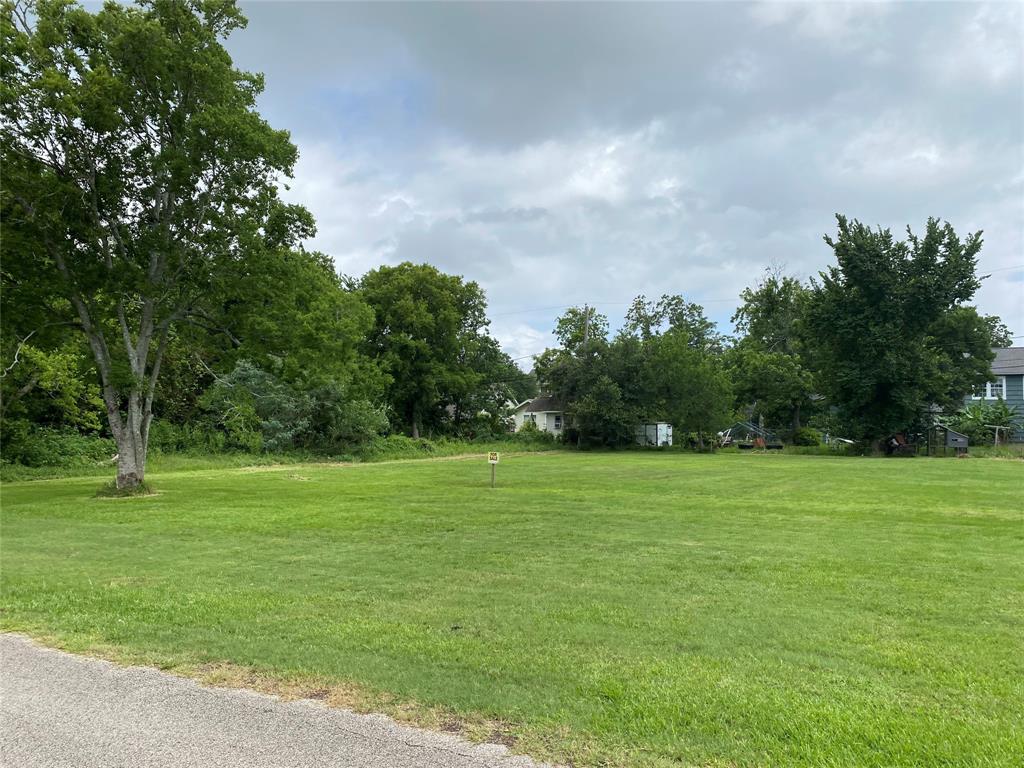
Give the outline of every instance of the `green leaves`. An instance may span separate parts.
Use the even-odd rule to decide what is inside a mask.
[[[985,381],[991,359],[992,325],[966,304],[980,285],[975,275],[976,256],[982,244],[980,231],[961,241],[951,226],[930,218],[922,238],[908,231],[907,242],[896,241],[888,230],[874,229],[837,215],[838,237],[825,239],[834,251],[838,264],[821,274],[821,282],[814,285],[808,309],[808,326],[814,330],[814,359],[821,388],[840,410],[853,438],[870,440],[910,428],[928,405],[957,403],[975,384]]]
[[[65,0],[40,0],[30,5],[3,3],[0,18],[2,76],[0,142],[5,173],[2,200],[5,232],[14,232],[15,249],[4,243],[5,281],[37,285],[34,294],[21,296],[37,306],[61,312],[54,320],[76,323],[86,335],[96,363],[110,426],[119,447],[119,482],[141,482],[157,380],[173,325],[221,316],[230,280],[246,259],[279,254],[314,231],[309,212],[278,202],[277,183],[291,172],[298,155],[286,132],[273,130],[254,109],[263,78],[235,70],[221,40],[245,21],[231,0],[145,0],[132,8],[110,2],[94,15]]]
[[[446,417],[445,406],[452,406],[457,412],[469,394],[486,385],[484,370],[473,365],[482,346],[487,344],[484,294],[476,283],[463,281],[461,277],[445,274],[430,265],[406,262],[394,267],[383,266],[366,274],[359,284],[359,294],[374,311],[375,321],[363,346],[364,353],[378,364],[390,380],[387,386],[387,398],[399,427],[410,429],[415,436],[423,426],[439,426]]]

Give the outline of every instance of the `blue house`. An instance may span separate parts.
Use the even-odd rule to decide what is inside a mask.
[[[994,349],[996,356],[992,364],[992,378],[985,386],[966,398],[965,405],[985,401],[996,400],[1002,398],[1007,404],[1015,409],[1024,421],[1024,347]],[[1010,438],[1014,441],[1024,441],[1024,424]]]

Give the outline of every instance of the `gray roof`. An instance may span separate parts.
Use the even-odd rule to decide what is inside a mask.
[[[564,409],[561,403],[554,397],[547,395],[544,395],[528,400],[516,407],[516,411],[533,412],[537,413],[544,412],[562,412]]]
[[[1013,348],[994,349],[996,356],[992,364],[993,373],[997,375],[1001,375],[1024,374],[1024,347],[1011,347]]]

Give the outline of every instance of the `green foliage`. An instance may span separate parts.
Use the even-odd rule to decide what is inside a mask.
[[[38,424],[75,427],[85,431],[96,431],[100,429],[103,417],[103,402],[94,378],[94,372],[81,345],[76,340],[68,339],[55,349],[47,350],[30,343],[4,344],[4,352],[10,351],[11,359],[5,366],[0,382],[0,417],[7,419],[27,419]]]
[[[642,295],[635,299],[627,312],[621,335],[636,337],[645,342],[666,331],[673,330],[683,332],[692,346],[706,351],[721,352],[728,339],[717,332],[715,324],[706,317],[702,306],[685,300],[683,296],[666,294],[656,301],[649,301]]]
[[[815,330],[814,358],[820,387],[838,409],[852,439],[870,441],[907,429],[919,418],[921,409],[933,403],[946,406],[960,402],[969,391],[990,377],[992,326],[968,305],[980,284],[974,270],[982,242],[980,232],[961,240],[951,226],[929,218],[923,238],[908,231],[907,241],[897,241],[889,230],[875,229],[837,215],[838,236],[824,238],[836,255],[837,265],[829,268],[814,285],[808,307],[808,322]]]
[[[504,439],[513,443],[518,447],[523,446],[530,446],[544,448],[548,448],[552,447],[559,442],[559,438],[547,431],[539,429],[536,424],[532,422],[525,422],[518,431],[504,435]]]
[[[205,420],[195,420],[181,424],[158,419],[151,424],[150,446],[156,452],[165,454],[172,453],[199,455],[219,453],[227,449],[227,436],[225,432],[217,429]]]
[[[226,447],[251,452],[267,451],[278,452],[299,448],[327,451],[350,447],[374,438],[387,428],[387,419],[383,410],[362,399],[346,400],[344,389],[335,384],[328,384],[311,391],[303,392],[283,381],[275,374],[260,368],[250,361],[240,360],[228,376],[219,377],[200,399],[200,405],[209,415],[214,425],[226,434]]]
[[[409,430],[416,438],[424,428],[440,428],[447,417],[446,407],[468,409],[471,416],[479,404],[470,402],[500,366],[501,352],[486,334],[486,304],[483,292],[475,282],[465,282],[461,277],[445,274],[427,264],[416,265],[407,262],[394,267],[383,266],[366,274],[358,284],[360,295],[373,310],[375,321],[363,344],[364,355],[376,362],[387,377],[386,396],[396,428]],[[488,365],[473,366],[482,359],[488,360]]]
[[[607,342],[608,332],[608,323],[607,316],[597,312],[591,307],[571,307],[557,319],[554,334],[559,341],[563,350],[576,355],[594,345],[599,345]]]
[[[222,40],[246,23],[234,2],[147,2],[132,7],[109,2],[94,14],[66,0],[40,0],[29,5],[4,1],[0,14],[0,109],[18,119],[0,121],[0,150],[5,171],[2,193],[4,281],[22,301],[26,315],[53,324],[73,324],[85,334],[99,375],[109,429],[118,444],[118,484],[122,486],[143,480],[155,387],[173,326],[186,322],[206,323],[218,308],[226,276],[237,276],[239,265],[260,251],[281,252],[314,232],[310,213],[278,200],[278,181],[291,173],[297,154],[286,132],[273,130],[255,110],[263,78],[234,68]]]
[[[701,445],[715,432],[731,420],[733,396],[732,387],[720,358],[693,345],[688,334],[682,329],[668,332],[654,340],[649,364],[645,374],[646,389],[652,394],[652,411],[673,424],[675,430],[696,432]]]
[[[587,442],[600,445],[619,445],[630,441],[636,419],[623,402],[622,392],[618,384],[607,375],[600,375],[587,387],[582,395],[570,405],[568,412],[573,429]]]
[[[698,305],[686,302],[681,296],[663,296],[657,303],[638,296],[630,310],[623,330],[611,341],[606,338],[604,317],[591,313],[591,323],[596,330],[584,346],[581,326],[586,316],[583,310],[572,308],[558,320],[556,335],[562,343],[561,349],[549,349],[536,360],[534,371],[541,385],[565,404],[568,421],[565,437],[570,443],[598,445],[623,445],[633,443],[636,423],[667,419],[679,430],[701,433],[701,443],[730,417],[732,398],[730,386],[719,359],[723,341]]]
[[[309,426],[303,444],[309,448],[329,451],[356,446],[371,440],[388,430],[388,418],[385,409],[363,399],[347,400],[345,391],[335,384],[319,388],[311,393],[311,408]]]
[[[4,463],[18,464],[29,467],[79,467],[101,465],[111,467],[111,458],[118,452],[112,440],[94,435],[87,435],[70,428],[59,429],[37,426],[23,420],[5,420],[3,424],[2,457]]]
[[[811,394],[813,390],[813,375],[803,365],[799,356],[782,351],[766,351],[764,347],[750,341],[747,337],[726,353],[726,362],[735,395],[736,404],[748,414],[751,419],[756,421],[759,416],[763,416],[766,424],[777,429],[791,424],[798,430],[801,412],[806,414],[811,404]]]
[[[230,370],[238,361],[247,360],[263,370],[273,370],[278,378],[299,389],[336,388],[371,400],[380,394],[384,382],[362,353],[361,345],[374,324],[374,313],[358,292],[345,287],[328,256],[297,250],[253,250],[233,271],[224,272],[221,301],[207,323],[211,326],[189,336],[194,345],[207,347],[208,363],[217,370]],[[211,337],[208,330],[223,330]]]
[[[732,318],[737,331],[744,335],[738,344],[726,353],[730,377],[734,387],[737,409],[750,419],[764,418],[766,423],[779,430],[799,430],[802,420],[811,415],[812,397],[815,387],[807,351],[813,343],[813,334],[809,334],[805,317],[809,291],[796,279],[770,269],[755,288],[746,288],[741,294],[741,304]]]
[[[740,294],[741,304],[731,319],[737,331],[760,350],[797,354],[806,346],[806,333],[805,314],[809,291],[797,278],[782,275],[779,270],[769,269],[755,288],[745,288]]]
[[[991,402],[979,402],[968,405],[945,421],[951,428],[968,436],[971,445],[993,444],[995,436],[995,427],[1000,427],[1000,440],[1005,442],[1013,430],[1020,429],[1024,421],[1024,417],[1001,398]]]
[[[792,444],[796,446],[818,446],[822,444],[822,437],[821,433],[814,429],[809,427],[802,427],[794,432],[791,439]]]

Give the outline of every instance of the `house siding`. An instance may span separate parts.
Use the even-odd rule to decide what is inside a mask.
[[[1005,376],[1006,388],[1006,401],[1009,406],[1013,407],[1022,418],[1024,418],[1024,374],[1009,374]],[[1015,441],[1024,441],[1024,424],[1014,432],[1011,438]]]
[[[1024,419],[1024,374],[995,374],[1004,377],[1005,383],[1005,389],[1004,398],[1007,405],[1011,407]],[[1023,425],[1012,433],[1010,439],[1015,442],[1024,442],[1024,425]],[[980,403],[990,403],[994,401],[987,399],[981,399],[969,396],[965,400],[965,406]]]
[[[539,430],[548,432],[557,436],[562,434],[564,428],[555,428],[555,416],[562,416],[562,427],[564,427],[564,414],[548,411],[540,411],[538,412],[530,411],[528,407],[514,413],[514,427],[516,431],[520,430],[525,422],[528,415],[534,415],[536,425]]]

